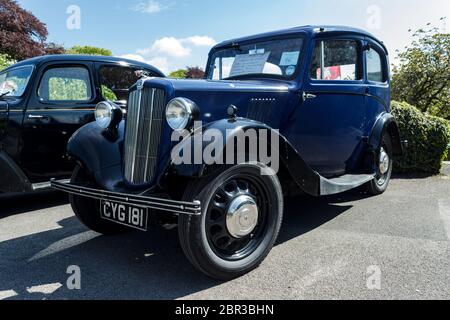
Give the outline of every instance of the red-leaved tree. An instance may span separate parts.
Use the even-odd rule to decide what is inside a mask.
[[[204,70],[199,67],[187,67],[186,74],[186,79],[203,79],[205,75],[205,74]]]
[[[17,60],[21,60],[49,53],[64,53],[64,48],[53,44],[46,44],[48,33],[45,23],[43,23],[30,12],[21,8],[15,0],[0,0],[0,53],[6,54],[13,59]]]

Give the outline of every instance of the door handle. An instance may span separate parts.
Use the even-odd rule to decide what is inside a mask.
[[[314,99],[317,98],[317,95],[312,94],[304,92],[303,93],[302,95],[303,101],[304,102],[310,99]]]

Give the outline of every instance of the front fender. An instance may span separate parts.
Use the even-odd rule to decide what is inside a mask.
[[[393,151],[395,156],[402,156],[404,152],[399,129],[398,125],[395,119],[392,114],[388,113],[383,113],[378,119],[375,124],[373,129],[369,140],[369,144],[372,150],[376,152],[381,149],[382,137],[385,132],[389,134],[391,138],[393,146]]]
[[[284,136],[277,131],[260,122],[242,118],[232,120],[222,120],[214,122],[196,130],[189,136],[184,139],[177,147],[178,150],[186,150],[191,148],[193,157],[199,150],[195,150],[196,141],[201,141],[201,149],[202,155],[211,142],[209,141],[203,141],[202,135],[209,130],[216,130],[221,133],[224,148],[220,157],[226,162],[227,147],[234,146],[234,138],[238,132],[247,132],[251,129],[258,131],[262,129],[273,134],[272,140],[259,139],[258,143],[266,144],[267,150],[271,150],[271,156],[277,155],[280,162],[286,168],[293,179],[303,191],[311,195],[318,196],[320,192],[320,175],[309,167],[300,155]],[[205,163],[203,157],[200,159],[193,159],[188,163],[176,164],[172,164],[175,176],[192,177],[204,177],[212,174],[219,170],[220,166],[208,164]],[[273,138],[278,139],[278,148],[274,148]]]
[[[116,136],[112,138],[106,135],[104,131],[94,122],[88,124],[79,129],[69,140],[67,150],[69,155],[84,166],[95,178],[97,182],[107,189],[112,190],[117,189],[117,184],[122,182],[121,167],[122,159],[121,146],[123,145],[124,133],[124,121],[122,121],[118,128]]]

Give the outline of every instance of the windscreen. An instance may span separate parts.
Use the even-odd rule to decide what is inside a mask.
[[[220,49],[213,53],[209,70],[208,79],[215,80],[230,79],[251,76],[251,75],[268,77],[287,78],[292,78],[297,70],[302,52],[303,38],[289,38],[287,39],[280,39],[268,41],[257,41],[243,45],[236,44],[225,49]]]
[[[33,70],[32,66],[26,66],[28,67],[23,67],[15,69],[10,70],[2,73],[0,73],[0,95],[20,97],[24,93],[29,81],[31,75]]]

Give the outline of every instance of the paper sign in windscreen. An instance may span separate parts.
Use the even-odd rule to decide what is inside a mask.
[[[270,52],[267,52],[263,54],[255,54],[247,55],[249,54],[239,55],[236,56],[230,73],[230,77],[247,74],[259,74],[263,73],[265,65],[270,55]]]

